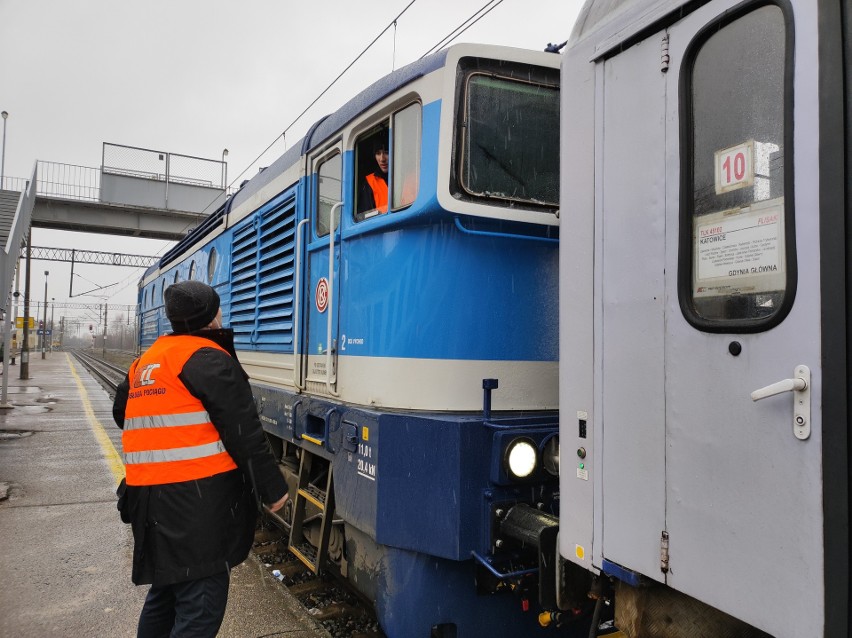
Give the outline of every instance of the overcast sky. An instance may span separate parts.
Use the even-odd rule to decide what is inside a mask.
[[[0,110],[8,111],[5,145],[5,176],[28,178],[37,160],[98,168],[104,142],[220,160],[227,147],[229,181],[250,177],[298,141],[313,122],[380,77],[422,56],[483,7],[494,7],[455,42],[493,43],[542,50],[548,43],[567,41],[582,1],[576,0],[385,0],[289,2],[273,0],[0,0]],[[33,229],[33,246],[80,248],[150,255],[161,254],[171,243]],[[139,270],[78,265],[73,286],[75,295],[99,285],[121,282],[99,293],[110,304],[135,304]],[[69,299],[70,264],[34,261],[31,296],[34,301],[44,298],[44,270],[50,271],[48,296],[59,302]],[[375,37],[403,11],[403,15],[321,100],[258,163],[253,162]],[[103,299],[89,295],[72,301],[100,303]]]

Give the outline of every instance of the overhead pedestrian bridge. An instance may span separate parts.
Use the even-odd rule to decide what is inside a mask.
[[[227,191],[227,167],[226,162],[154,150],[104,143],[101,166],[94,168],[37,160],[30,178],[3,177],[0,187],[0,284],[3,288],[0,298],[6,302],[21,244],[31,226],[63,230],[179,241],[224,203]]]
[[[104,143],[101,167],[94,168],[43,161],[38,161],[30,179],[4,178],[3,189],[22,193],[30,180],[36,184],[31,222],[35,227],[170,240],[179,240],[224,202],[226,189],[227,171],[225,162],[147,149]]]

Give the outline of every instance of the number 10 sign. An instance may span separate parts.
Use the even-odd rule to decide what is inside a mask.
[[[744,143],[714,152],[715,164],[715,187],[716,195],[741,188],[753,185],[754,181],[754,141],[750,140]]]

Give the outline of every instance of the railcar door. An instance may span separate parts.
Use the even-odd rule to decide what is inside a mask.
[[[705,4],[656,34],[620,50],[601,64],[598,79],[602,100],[599,274],[601,457],[602,555],[778,636],[813,636],[822,631],[825,614],[823,476],[824,428],[846,426],[826,423],[823,417],[823,359],[830,344],[844,344],[845,323],[821,324],[829,300],[822,297],[826,290],[845,299],[842,260],[835,281],[828,269],[821,269],[820,213],[818,157],[819,119],[816,1],[796,5],[722,0]]]
[[[334,394],[336,387],[336,370],[338,310],[337,303],[339,298],[338,267],[340,252],[339,237],[339,224],[341,216],[343,160],[339,143],[311,158],[308,203],[311,218],[306,255],[306,267],[304,271],[306,329],[301,347],[305,387],[308,392],[324,394]]]
[[[806,61],[804,53],[816,40],[815,24],[778,5],[747,5],[721,16],[726,4],[716,2],[669,29],[670,53],[678,73],[669,74],[667,112],[669,127],[669,157],[679,157],[680,179],[667,186],[665,353],[666,444],[666,527],[671,555],[668,583],[680,590],[776,635],[809,636],[823,624],[822,412],[820,398],[822,371],[819,217],[812,141],[819,136],[816,60]],[[793,139],[793,110],[801,139]]]

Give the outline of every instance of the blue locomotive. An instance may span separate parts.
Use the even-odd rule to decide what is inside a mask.
[[[252,382],[261,418],[292,491],[282,522],[291,527],[290,548],[312,571],[337,570],[374,603],[382,629],[391,637],[516,636],[537,626],[539,535],[529,543],[508,528],[554,527],[558,514],[558,322],[559,56],[495,46],[455,45],[391,73],[312,126],[303,139],[248,182],[146,273],[139,286],[142,348],[168,329],[162,291],[177,280],[196,279],[213,284],[221,297],[225,323],[233,328],[239,357]],[[385,179],[384,200],[374,188],[376,177]],[[556,555],[555,536],[547,535],[550,554]]]

